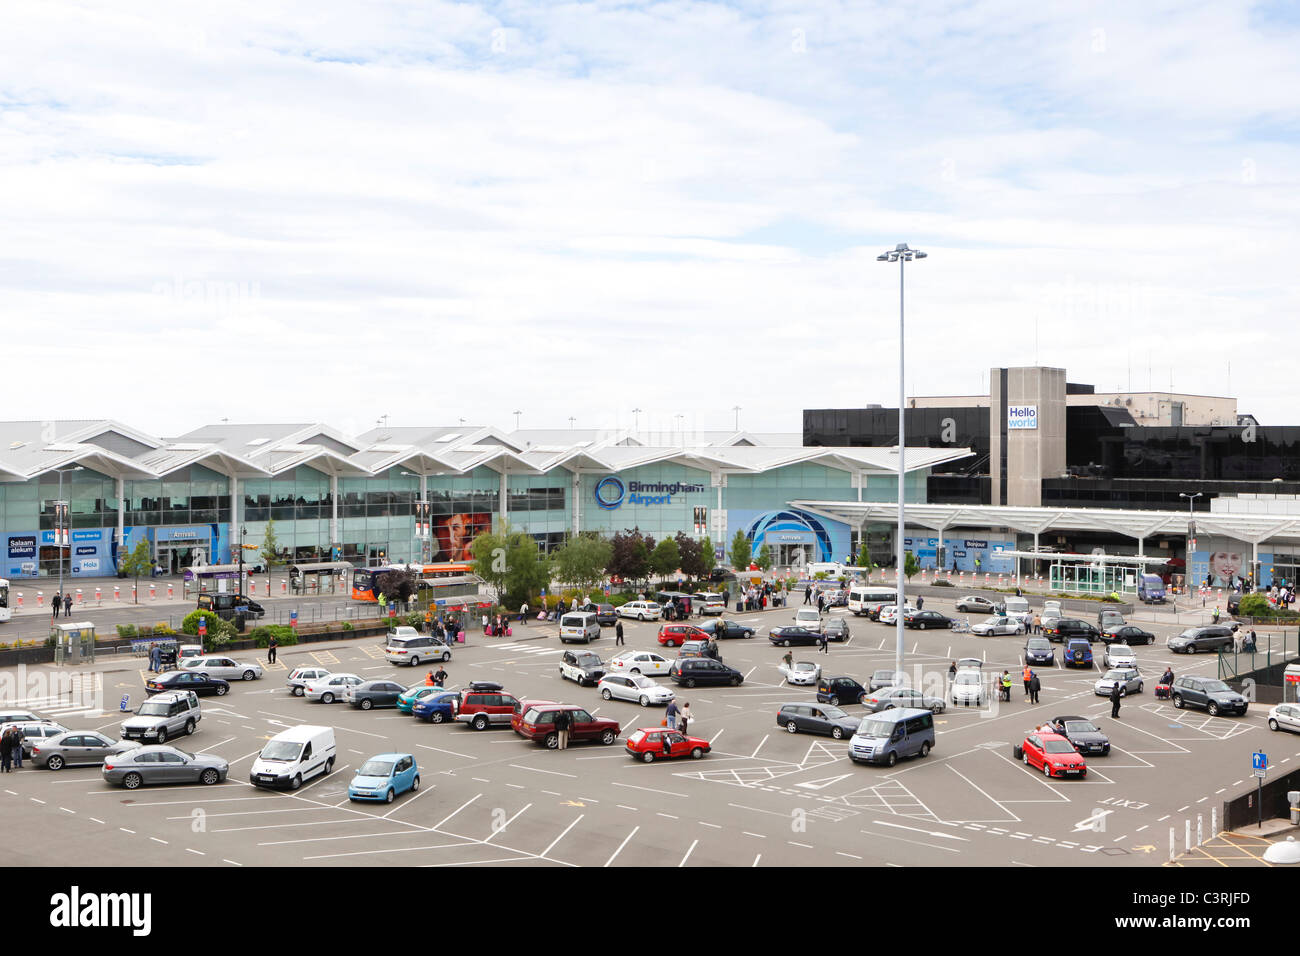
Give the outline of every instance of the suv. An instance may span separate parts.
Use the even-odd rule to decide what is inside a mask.
[[[1174,652],[1196,653],[1203,650],[1211,651],[1233,646],[1234,636],[1238,624],[1228,625],[1213,625],[1191,628],[1178,635],[1167,638],[1166,647]]]
[[[592,602],[581,606],[575,610],[594,614],[598,623],[601,627],[608,626],[614,626],[617,622],[617,615],[613,604]]]
[[[710,638],[708,633],[690,624],[667,623],[660,626],[657,639],[660,645],[681,647],[688,641],[706,641]]]
[[[711,640],[691,640],[685,642],[678,651],[678,658],[693,658],[706,657],[721,662],[722,658],[718,651],[716,642]]]
[[[1189,706],[1205,708],[1212,717],[1223,713],[1242,715],[1247,713],[1248,703],[1245,697],[1234,691],[1223,681],[1213,678],[1198,676],[1182,676],[1175,679],[1171,688],[1171,698],[1176,708],[1183,708]]]
[[[514,714],[517,700],[514,696],[502,693],[502,685],[494,682],[474,682],[462,691],[454,706],[456,720],[469,726],[476,730],[484,730],[490,725],[509,725]]]
[[[645,601],[631,601],[616,608],[616,612],[619,617],[633,618],[639,621],[654,620],[659,620],[661,615],[661,608],[659,604]]]
[[[1063,665],[1067,667],[1084,667],[1091,668],[1093,664],[1093,656],[1090,642],[1085,638],[1070,638],[1067,642],[1062,654]]]
[[[265,616],[265,608],[245,595],[219,592],[199,594],[196,608],[214,613],[224,620],[234,620],[239,608],[245,608],[244,614],[247,619],[259,619]]]
[[[570,715],[570,740],[576,742],[598,740],[601,744],[610,745],[616,742],[621,732],[621,725],[615,720],[597,718],[580,706],[568,704],[538,704],[527,709],[524,713],[513,716],[511,721],[512,729],[519,735],[531,741],[544,743],[548,749],[558,749],[558,734],[554,727],[556,715],[559,711],[567,711]]]
[[[674,661],[669,671],[670,678],[676,683],[689,687],[700,685],[722,685],[739,686],[744,680],[743,673],[709,657],[681,658]]]
[[[1100,639],[1100,632],[1097,627],[1086,621],[1074,618],[1059,618],[1051,626],[1044,626],[1043,632],[1050,640],[1066,642],[1071,638],[1082,638],[1091,642]]]
[[[158,694],[142,703],[134,716],[124,721],[120,728],[122,739],[147,741],[160,744],[181,733],[192,734],[201,718],[201,709],[197,695],[192,691],[175,691]]]
[[[573,680],[581,686],[596,686],[605,674],[607,669],[604,663],[598,655],[590,651],[565,651],[560,662],[559,671],[561,678]]]

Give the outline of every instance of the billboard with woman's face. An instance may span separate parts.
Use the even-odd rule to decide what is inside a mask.
[[[490,531],[492,526],[492,514],[484,512],[474,512],[441,516],[433,519],[433,533],[437,548],[433,560],[438,562],[473,561],[473,556],[470,551],[470,544],[477,535]]]

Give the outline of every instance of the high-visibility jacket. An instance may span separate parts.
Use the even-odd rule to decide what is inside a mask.
[[[1013,681],[1008,672],[1003,674],[1001,680],[1004,687],[1008,687],[1012,686]]]
[[[1032,671],[1030,667],[1026,666],[1023,671],[1023,680],[1028,683],[1032,678]]]

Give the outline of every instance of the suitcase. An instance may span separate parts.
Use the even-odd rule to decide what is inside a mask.
[[[513,630],[511,627],[507,627],[506,630],[506,636],[513,636]]]
[[[1016,744],[1018,745],[1013,745],[1013,757],[1017,760],[1022,760],[1024,755],[1023,746]]]
[[[465,634],[462,630],[457,633],[457,643],[465,643]]]
[[[1165,684],[1158,684],[1155,686],[1154,693],[1156,699],[1170,699],[1171,685]]]

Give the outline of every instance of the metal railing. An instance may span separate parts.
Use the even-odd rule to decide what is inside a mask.
[[[1250,628],[1244,626],[1238,629],[1238,641],[1231,647],[1220,650],[1218,658],[1218,675],[1221,680],[1228,681],[1260,671],[1272,672],[1276,667],[1279,673],[1277,684],[1281,684],[1280,673],[1285,664],[1293,662],[1300,653],[1300,632],[1258,632],[1254,651],[1244,649]]]

